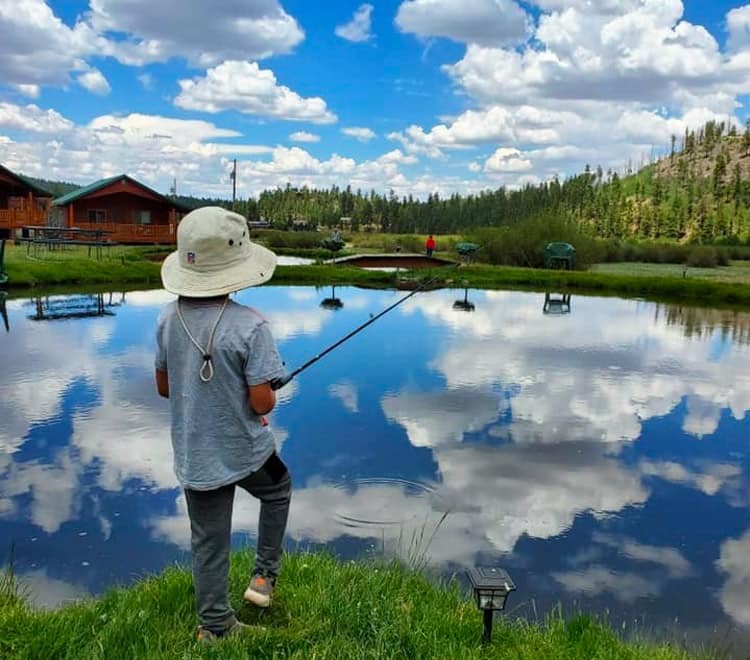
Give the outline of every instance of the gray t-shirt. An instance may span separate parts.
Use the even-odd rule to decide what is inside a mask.
[[[156,369],[168,372],[174,468],[177,477],[182,487],[196,490],[212,490],[237,481],[260,468],[276,448],[273,433],[250,408],[248,400],[248,386],[261,384],[283,376],[285,371],[267,323],[257,311],[229,300],[215,334],[212,357],[215,374],[210,382],[202,382],[198,374],[203,364],[202,355],[186,334],[177,315],[176,302],[167,305],[161,312],[157,327]],[[181,307],[187,327],[200,345],[206,348],[211,330],[221,309],[221,302],[183,301]]]

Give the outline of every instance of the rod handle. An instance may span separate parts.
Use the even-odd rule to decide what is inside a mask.
[[[280,389],[289,383],[293,378],[294,374],[290,373],[280,378],[273,379],[269,382],[272,390],[276,391]]]

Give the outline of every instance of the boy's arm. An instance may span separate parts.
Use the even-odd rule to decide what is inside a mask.
[[[156,369],[155,372],[156,385],[159,395],[165,398],[169,398],[169,391],[168,372],[165,370]]]
[[[276,401],[276,395],[269,382],[248,387],[248,400],[251,410],[258,415],[264,415],[268,413],[274,408]]]
[[[261,416],[270,412],[276,404],[276,394],[271,385],[272,381],[285,375],[285,370],[267,323],[263,322],[254,328],[248,338],[245,369],[245,377],[248,388],[248,403],[253,413]]]

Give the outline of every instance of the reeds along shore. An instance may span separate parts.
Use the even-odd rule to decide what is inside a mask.
[[[341,562],[325,554],[303,554],[286,555],[274,603],[268,611],[242,606],[238,611],[239,619],[255,627],[246,635],[204,647],[195,642],[196,620],[189,569],[174,567],[155,577],[141,580],[129,588],[111,590],[102,597],[52,611],[33,611],[15,593],[16,585],[6,583],[0,590],[0,657],[10,659],[71,659],[102,660],[208,658],[235,659],[259,658],[340,659],[376,658],[527,659],[547,658],[599,660],[673,660],[702,657],[673,646],[634,640],[624,642],[607,624],[582,615],[565,618],[558,611],[533,624],[513,612],[530,612],[521,594],[510,603],[508,616],[497,619],[491,646],[481,646],[482,617],[475,604],[457,582],[434,584],[420,573],[390,562]],[[233,557],[230,581],[231,601],[238,606],[252,566],[250,553],[244,550]]]

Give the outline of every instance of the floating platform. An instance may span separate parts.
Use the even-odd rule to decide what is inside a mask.
[[[456,265],[451,260],[414,253],[386,253],[384,254],[363,254],[331,259],[325,263],[333,265],[342,265],[363,268],[401,268],[406,269],[431,268]]]

